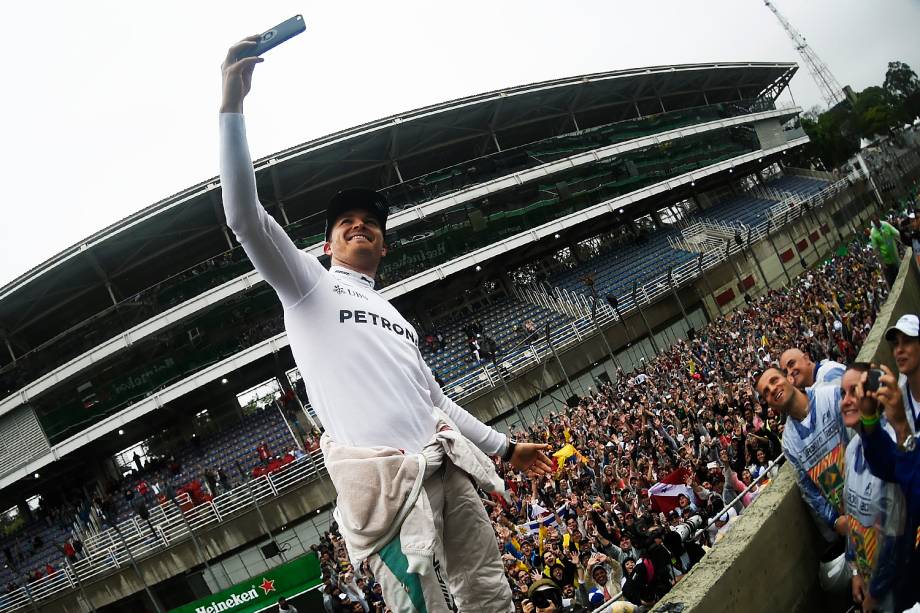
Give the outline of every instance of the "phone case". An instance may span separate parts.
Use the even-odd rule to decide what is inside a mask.
[[[299,14],[262,33],[259,40],[255,46],[247,50],[241,52],[238,59],[259,56],[295,36],[305,31],[305,23],[302,15]]]

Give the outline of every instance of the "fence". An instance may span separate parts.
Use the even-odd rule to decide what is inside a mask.
[[[296,486],[320,478],[325,471],[321,451],[317,450],[273,473],[253,479],[190,509],[184,513],[169,501],[150,509],[150,523],[132,517],[87,539],[84,545],[84,558],[68,563],[62,563],[60,569],[0,597],[0,613],[26,607],[31,607],[33,603],[79,587],[79,580],[84,583],[130,564],[132,556],[139,560],[162,551],[171,546],[184,541],[191,536],[185,521],[195,531],[221,523],[255,507],[260,501],[274,498],[291,490]],[[191,502],[186,495],[176,499],[183,506]]]
[[[759,224],[746,227],[747,234],[741,244],[728,239],[721,247],[700,253],[697,259],[665,271],[635,285],[633,292],[617,297],[618,309],[625,319],[643,304],[650,304],[671,291],[671,283],[677,288],[697,278],[783,227],[803,217],[808,211],[817,209],[858,181],[865,179],[865,175],[858,170],[806,198],[798,196],[780,204],[784,207]],[[562,351],[597,333],[597,328],[591,318],[591,305],[587,296],[556,287],[552,296],[539,289],[514,287],[515,298],[576,318],[572,323],[559,326],[549,332],[556,351]],[[459,403],[484,390],[496,388],[502,380],[493,363],[484,363],[479,367],[448,383],[444,389],[451,398]],[[506,355],[497,363],[507,377],[526,371],[552,357],[550,346],[545,336]],[[616,311],[600,300],[597,306],[597,326],[603,327],[620,321]]]

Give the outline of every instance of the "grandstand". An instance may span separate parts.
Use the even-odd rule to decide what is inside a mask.
[[[340,188],[361,185],[385,191],[393,207],[378,287],[416,326],[423,355],[455,400],[470,402],[496,392],[505,376],[512,378],[549,359],[544,336],[548,329],[561,351],[586,339],[597,326],[614,326],[620,317],[604,305],[597,323],[585,318],[593,298],[583,279],[591,274],[597,295],[617,297],[624,312],[668,299],[671,279],[685,288],[722,263],[721,242],[743,230],[746,237],[767,238],[780,212],[788,224],[852,186],[860,177],[813,176],[784,166],[783,155],[808,141],[801,131],[784,129],[802,110],[775,104],[798,67],[787,63],[720,63],[666,66],[583,75],[476,95],[392,116],[293,147],[255,162],[260,200],[303,249],[321,254],[324,203]],[[245,257],[224,224],[218,180],[212,178],[131,215],[76,244],[0,289],[0,495],[4,504],[5,597],[0,612],[32,605],[55,608],[80,586],[60,553],[65,540],[79,538],[90,555],[76,563],[90,583],[120,572],[128,557],[113,525],[134,535],[140,559],[153,558],[184,538],[166,494],[175,489],[182,508],[213,530],[250,508],[242,503],[254,482],[265,504],[322,480],[309,433],[316,425],[287,344],[279,302]],[[202,594],[227,587],[193,558],[154,587],[167,607],[178,606]],[[494,340],[497,369],[486,354],[477,362],[468,344],[469,330],[478,328],[480,344]],[[207,554],[215,564],[264,538],[255,535],[234,547],[215,545]],[[92,593],[98,607],[134,597],[126,588]],[[230,487],[208,487],[205,471],[220,469],[232,476]],[[138,499],[150,507],[151,527],[139,520]],[[711,290],[688,307],[721,301]],[[309,507],[284,525],[305,521],[318,509]],[[264,441],[272,458],[260,458],[257,449]],[[508,410],[479,413],[485,420]]]

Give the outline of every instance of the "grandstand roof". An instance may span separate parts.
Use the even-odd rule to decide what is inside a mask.
[[[345,185],[361,184],[379,188],[407,179],[480,155],[497,140],[503,149],[572,130],[574,121],[581,129],[627,117],[641,109],[643,114],[761,96],[775,99],[798,68],[794,63],[708,63],[651,67],[589,74],[508,88],[432,105],[337,132],[265,157],[256,163],[260,196],[275,216],[285,215],[293,222],[321,209],[330,195]],[[163,270],[179,271],[227,249],[216,177],[171,196],[117,222],[65,250],[0,288],[0,331],[11,333],[54,312],[76,297],[86,301],[92,288],[96,297],[113,295],[119,301],[162,279]]]

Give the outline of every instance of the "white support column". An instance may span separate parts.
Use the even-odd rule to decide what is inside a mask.
[[[231,250],[235,248],[235,246],[230,235],[227,225],[222,225],[221,228],[226,241],[228,246]]]
[[[288,217],[284,206],[282,201],[281,203],[280,199],[277,203],[283,219],[284,221],[284,225],[286,226],[290,224],[290,222]]]
[[[398,164],[395,160],[391,160],[392,166],[395,171],[400,183],[404,182],[404,180],[401,174]]]
[[[116,298],[110,281],[106,281],[105,286],[107,291],[114,306],[117,306],[118,302]]]
[[[493,142],[495,145],[497,151],[500,152],[502,151],[501,147],[497,139],[497,135],[495,134],[494,130],[490,130]]]

